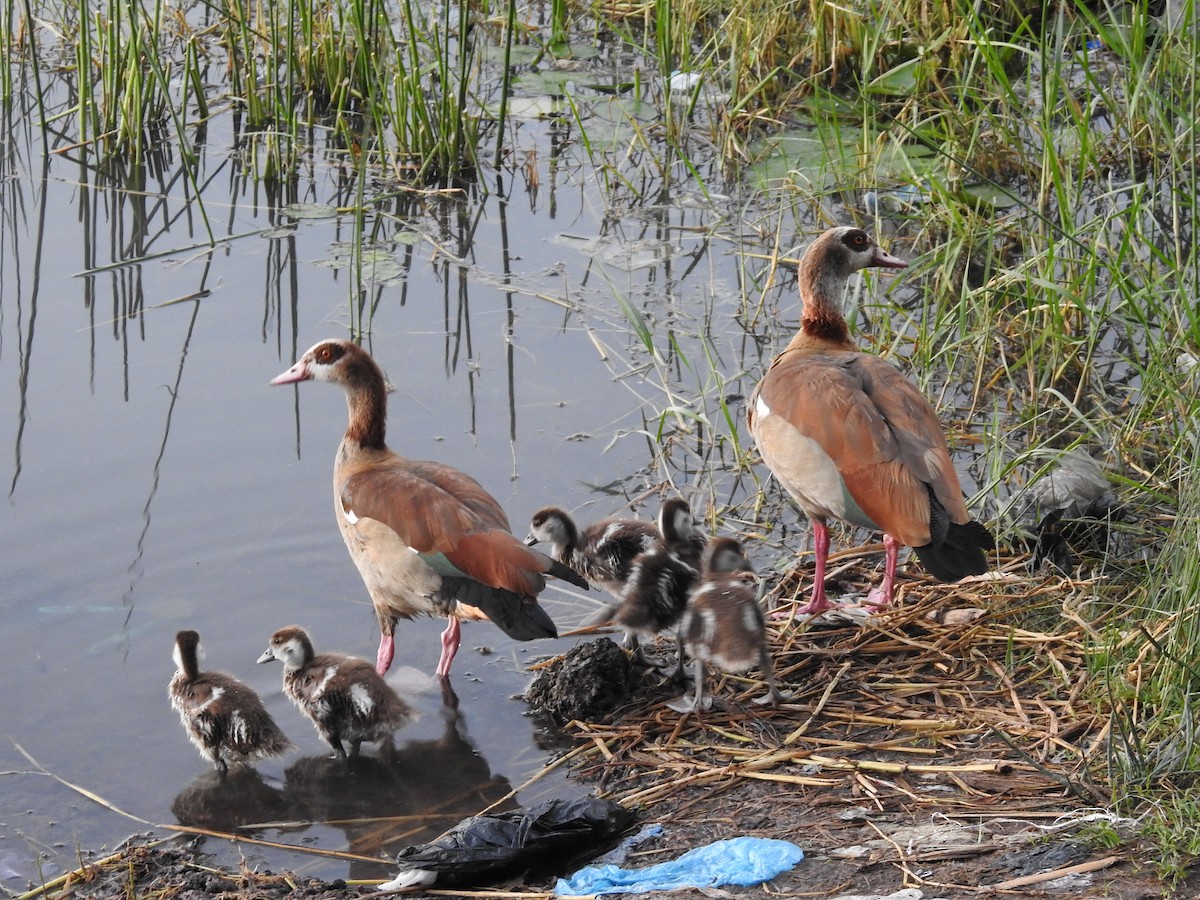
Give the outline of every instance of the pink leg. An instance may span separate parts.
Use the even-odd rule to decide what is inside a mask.
[[[801,615],[807,614],[814,615],[837,607],[827,599],[825,593],[825,584],[826,562],[830,545],[830,539],[828,530],[825,524],[814,519],[812,523],[814,539],[815,563],[814,581],[812,595],[808,604],[796,612]]]
[[[441,678],[448,677],[452,663],[461,642],[461,626],[459,621],[456,617],[450,616],[447,625],[441,636],[442,651],[436,672],[437,676]]]
[[[898,552],[900,545],[899,541],[885,532],[884,536],[885,554],[885,571],[883,581],[880,587],[871,590],[864,604],[882,607],[890,606],[893,599],[895,574],[897,565]]]
[[[382,676],[388,671],[393,660],[394,652],[394,639],[392,635],[381,633],[381,637],[379,647],[377,653],[377,661],[376,668],[378,673]]]

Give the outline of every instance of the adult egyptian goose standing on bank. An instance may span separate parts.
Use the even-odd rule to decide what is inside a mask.
[[[758,665],[766,679],[767,693],[753,701],[757,704],[776,704],[783,698],[775,684],[772,662],[766,645],[765,618],[758,604],[758,580],[738,541],[728,537],[713,538],[704,555],[701,577],[694,586],[679,626],[679,635],[693,662],[694,693],[666,704],[679,713],[707,709],[711,706],[711,698],[704,693],[705,664],[710,663],[725,672],[744,672]]]
[[[280,659],[284,666],[283,691],[313,723],[322,739],[331,745],[339,759],[346,760],[347,754],[342,742],[350,743],[350,756],[357,756],[362,742],[390,740],[395,730],[411,720],[412,711],[366,660],[337,653],[315,654],[311,640],[305,630],[297,626],[287,626],[276,631],[271,637],[267,648],[256,661],[261,664]]]
[[[178,712],[185,731],[202,756],[213,764],[222,777],[227,773],[229,763],[247,762],[282,754],[292,746],[252,689],[234,677],[218,672],[202,672],[199,667],[204,657],[204,649],[196,630],[182,630],[177,633],[172,655],[178,669],[169,684],[168,692],[172,707]]]
[[[384,375],[368,353],[350,341],[333,339],[316,343],[289,369],[270,383],[289,384],[313,379],[341,385],[348,400],[349,424],[336,455],[334,471],[334,508],[340,531],[372,599],[382,634],[375,664],[380,675],[389,670],[394,654],[394,631],[397,620],[422,615],[447,616],[437,676],[447,677],[461,640],[460,619],[489,619],[515,640],[557,637],[556,625],[535,600],[544,587],[547,573],[587,588],[586,580],[513,536],[507,518],[497,501],[472,477],[441,463],[407,459],[391,451],[385,443],[386,391]]]
[[[653,547],[660,537],[654,522],[613,517],[602,519],[581,529],[566,511],[557,507],[545,507],[534,513],[526,543],[531,546],[543,541],[549,543],[553,558],[581,575],[594,587],[619,596],[628,578],[635,558]]]
[[[866,267],[904,268],[907,263],[883,251],[862,229],[844,226],[827,230],[808,249],[799,263],[798,283],[802,302],[801,328],[765,374],[749,401],[748,426],[767,466],[813,523],[816,564],[811,601],[799,612],[816,614],[834,606],[825,597],[824,577],[829,544],[827,521],[830,517],[884,533],[885,571],[882,587],[872,591],[869,602],[885,605],[892,601],[898,547],[911,546],[927,570],[941,581],[953,581],[988,570],[986,552],[995,546],[989,531],[970,518],[941,427],[929,402],[893,365],[854,347],[840,304],[849,275]]]

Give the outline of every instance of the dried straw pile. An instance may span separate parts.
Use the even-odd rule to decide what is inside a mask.
[[[773,782],[813,800],[824,797],[883,807],[888,802],[968,812],[1062,810],[1065,798],[1088,804],[1105,803],[1108,796],[1089,774],[1104,757],[1109,716],[1094,704],[1103,691],[1090,690],[1083,650],[1104,617],[1104,610],[1078,608],[1096,593],[1091,583],[1027,575],[1024,559],[1013,558],[997,574],[953,585],[913,581],[901,584],[895,608],[861,618],[811,625],[789,617],[806,599],[812,576],[795,569],[768,594],[777,609],[770,639],[777,676],[789,699],[776,709],[750,703],[765,690],[759,677],[727,676],[714,687],[718,703],[707,713],[684,716],[643,698],[619,711],[610,725],[573,721],[569,727],[585,745],[580,772],[597,780],[604,792],[630,805],[649,806],[686,786],[706,788],[694,802],[748,780]],[[834,576],[865,584],[878,580],[861,559],[872,547],[844,554]]]

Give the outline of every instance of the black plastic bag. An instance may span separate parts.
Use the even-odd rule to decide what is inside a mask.
[[[404,849],[396,857],[401,872],[419,870],[436,873],[436,884],[440,886],[460,886],[493,882],[508,876],[531,870],[548,875],[561,875],[582,858],[590,859],[610,848],[634,820],[636,814],[617,803],[593,797],[573,800],[554,799],[526,809],[467,818],[434,842]]]

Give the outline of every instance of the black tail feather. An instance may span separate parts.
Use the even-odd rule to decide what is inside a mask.
[[[551,560],[551,565],[547,574],[566,581],[585,590],[590,590],[589,582],[572,568],[555,560]]]
[[[441,591],[442,595],[482,610],[492,622],[513,639],[523,641],[544,638],[556,638],[558,634],[556,624],[534,598],[524,597],[508,590],[493,588],[468,578],[443,577]]]
[[[925,569],[938,580],[945,582],[957,581],[969,575],[983,574],[990,568],[986,552],[995,548],[994,538],[982,524],[973,520],[961,525],[947,521],[945,530],[940,543],[935,541],[914,549]]]

